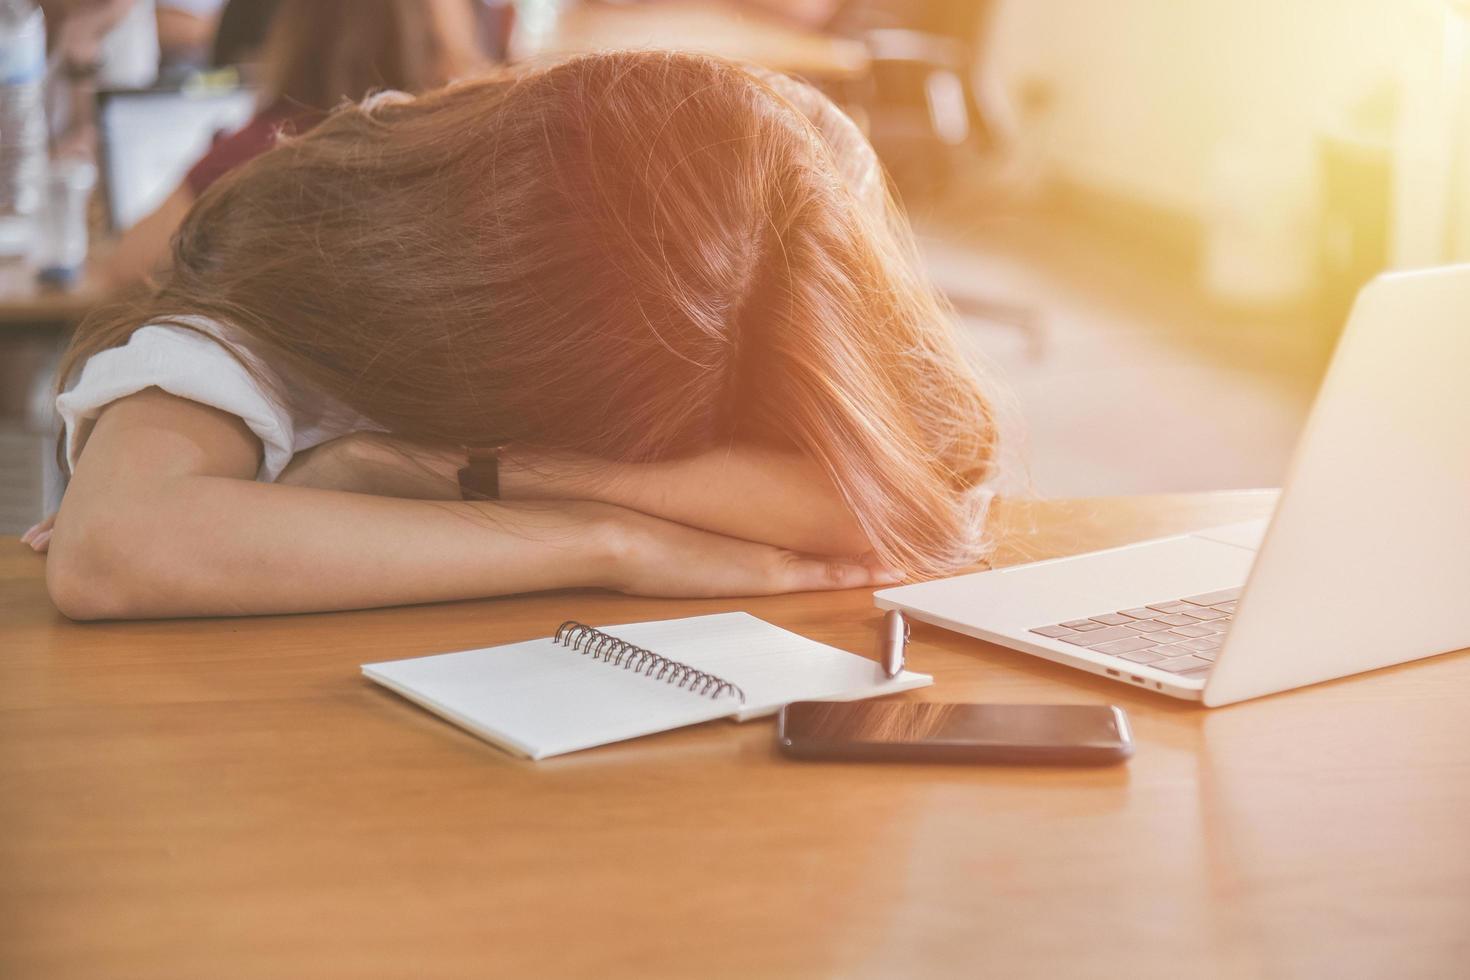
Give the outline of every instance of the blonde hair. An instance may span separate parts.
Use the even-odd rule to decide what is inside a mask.
[[[506,443],[625,461],[663,460],[738,442],[799,451],[822,466],[884,561],[913,575],[937,574],[974,561],[984,552],[981,526],[998,436],[986,390],[960,350],[947,312],[919,270],[911,238],[868,144],[840,111],[810,86],[706,57],[661,53],[612,53],[583,57],[517,77],[469,81],[416,98],[385,99],[348,107],[221,180],[198,201],[176,237],[173,267],[141,308],[85,322],[67,355],[63,375],[149,321],[198,314],[228,325],[265,362],[310,389],[331,395],[405,439],[470,447]]]

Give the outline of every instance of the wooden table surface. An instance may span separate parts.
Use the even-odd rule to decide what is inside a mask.
[[[103,300],[104,294],[94,268],[89,266],[79,283],[73,287],[62,289],[44,287],[37,282],[34,269],[26,262],[0,262],[0,331],[10,327],[68,327],[82,318]]]
[[[555,57],[614,49],[675,49],[716,55],[814,79],[837,81],[863,76],[869,67],[867,46],[857,40],[811,31],[762,11],[717,0],[663,0],[629,5],[583,3],[564,10],[549,31],[539,38],[532,30],[519,33],[515,55],[519,58]]]
[[[919,625],[909,662],[937,682],[909,699],[1121,704],[1130,712],[1139,748],[1129,766],[1095,770],[795,763],[775,753],[772,721],[714,723],[532,764],[510,757],[360,678],[359,663],[544,636],[565,617],[608,623],[740,609],[863,655],[873,655],[880,618],[867,592],[677,603],[584,592],[344,614],[230,620],[78,625],[63,621],[45,598],[40,560],[8,538],[0,549],[0,976],[19,977],[855,976],[860,977],[1464,977],[1470,955],[1470,655],[1456,654],[1211,711]],[[1003,562],[1065,554],[1266,513],[1269,492],[1002,505]]]

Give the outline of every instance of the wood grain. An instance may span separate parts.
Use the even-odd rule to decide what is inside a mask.
[[[23,327],[66,328],[80,320],[106,298],[97,269],[96,255],[105,253],[108,248],[101,245],[76,285],[63,289],[45,287],[37,282],[34,270],[29,264],[14,262],[0,264],[0,331],[10,328]]]
[[[671,603],[585,592],[345,614],[231,620],[79,625],[63,621],[45,598],[41,562],[12,540],[0,541],[0,969],[3,977],[738,976],[1453,977],[1470,961],[1470,656],[1456,654],[1209,712],[932,628],[916,628],[910,663],[938,681],[913,699],[1122,704],[1131,714],[1139,749],[1130,766],[1105,770],[796,764],[774,753],[771,722],[719,722],[537,763],[518,761],[360,679],[359,663],[543,636],[565,617],[608,623],[737,609],[871,657],[880,619],[867,592]],[[1265,513],[1270,493],[1003,504],[1001,563],[1064,554]]]

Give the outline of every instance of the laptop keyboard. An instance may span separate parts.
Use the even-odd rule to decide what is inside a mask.
[[[1101,614],[1087,618],[1032,628],[1031,632],[1108,655],[1130,664],[1141,664],[1189,678],[1201,678],[1208,674],[1222,645],[1242,589],[1235,588]]]

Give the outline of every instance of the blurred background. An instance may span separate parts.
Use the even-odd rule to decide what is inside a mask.
[[[824,88],[869,132],[919,233],[929,269],[956,309],[968,342],[1010,385],[1021,427],[1008,486],[1055,497],[1276,486],[1357,289],[1377,272],[1470,260],[1470,4],[1448,0],[656,0],[645,2],[422,0],[418,21],[365,0],[0,0],[0,378],[0,533],[23,530],[59,498],[48,393],[53,363],[68,328],[91,308],[142,281],[163,233],[208,181],[267,147],[276,127],[307,129],[331,103],[380,87],[420,87],[498,63],[540,59],[609,47],[666,47],[712,52],[797,74]],[[271,33],[283,15],[297,18],[291,43]],[[294,63],[302,96],[280,81]]]

